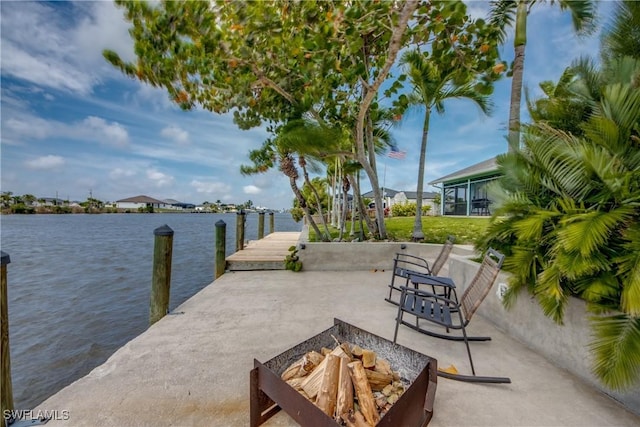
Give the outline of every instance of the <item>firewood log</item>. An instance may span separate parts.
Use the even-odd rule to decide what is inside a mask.
[[[325,365],[321,385],[317,395],[316,404],[324,413],[332,417],[335,412],[337,400],[338,387],[340,371],[340,363],[341,357],[329,353],[326,357],[327,361]]]
[[[308,396],[313,400],[317,395],[321,385],[323,374],[324,376],[324,368],[327,362],[326,356],[322,361],[309,375],[305,377],[305,380],[302,384],[302,388]],[[347,357],[342,348],[338,346],[330,353],[336,356]]]
[[[352,361],[354,357],[351,351],[349,343],[345,343],[347,342],[343,343],[340,346],[348,357],[350,362],[351,361]]]
[[[365,419],[361,412],[357,411],[356,412],[352,412],[342,415],[342,418],[345,422],[347,427],[372,427]]]
[[[305,378],[303,377],[296,377],[298,378],[293,378],[286,381],[290,386],[297,390],[302,390],[302,382],[303,382]]]
[[[362,362],[358,361],[355,361],[348,364],[350,374],[358,400],[360,409],[363,414],[365,419],[370,425],[375,426],[379,420],[379,415],[377,411],[374,398]]]
[[[321,349],[321,353],[324,357],[332,352],[332,350],[326,347],[322,347]]]
[[[349,361],[346,358],[340,357],[340,371],[339,378],[337,399],[335,419],[338,420],[346,413],[353,411],[354,399],[354,390],[352,381],[349,373],[348,366]]]
[[[379,358],[377,358],[376,361],[374,370],[385,374],[392,375],[393,373],[390,363],[385,359]]]
[[[281,378],[285,381],[295,378],[302,377],[307,375],[314,370],[317,365],[325,358],[320,354],[314,351],[311,351],[306,354],[300,359],[295,362],[290,366],[282,373]]]
[[[362,363],[364,368],[368,369],[372,369],[375,367],[376,363],[376,353],[370,350],[363,349],[362,352]]]
[[[393,379],[391,375],[386,374],[372,370],[366,369],[365,373],[370,386],[373,391],[382,391],[387,385],[391,384]]]
[[[354,358],[361,359],[362,359],[363,353],[363,352],[362,348],[356,345],[351,347],[351,351]]]

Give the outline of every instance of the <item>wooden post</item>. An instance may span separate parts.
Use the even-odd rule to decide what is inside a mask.
[[[0,357],[1,361],[0,378],[0,424],[4,425],[4,411],[15,409],[13,400],[10,355],[8,315],[7,265],[11,262],[8,254],[0,250],[1,259],[0,284]]]
[[[154,230],[155,239],[153,273],[150,306],[150,325],[152,325],[167,314],[169,307],[172,254],[172,247],[174,231],[166,224]]]
[[[260,239],[264,238],[264,223],[265,213],[263,212],[259,212],[258,223],[258,239]]]
[[[245,214],[244,210],[240,210],[237,214],[236,221],[236,252],[244,248],[244,238],[245,218]]]
[[[269,227],[270,233],[274,233],[274,214],[275,213],[271,212],[268,214],[270,215],[269,222]]]
[[[216,231],[215,261],[215,279],[221,276],[225,272],[226,266],[226,223],[222,220],[220,220],[215,223]]]

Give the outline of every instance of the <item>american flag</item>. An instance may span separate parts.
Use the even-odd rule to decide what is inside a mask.
[[[388,157],[401,160],[405,158],[406,156],[406,152],[404,151],[400,151],[397,147],[393,146],[388,154]]]

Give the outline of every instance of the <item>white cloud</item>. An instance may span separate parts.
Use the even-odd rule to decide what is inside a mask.
[[[168,175],[159,171],[155,169],[151,169],[147,171],[147,178],[154,182],[154,185],[159,188],[161,187],[165,187],[172,184],[174,180],[173,176]]]
[[[101,53],[104,48],[114,48],[126,59],[133,59],[132,43],[127,31],[128,25],[123,19],[122,11],[117,9],[112,2],[86,2],[68,3],[66,7],[71,8],[72,13],[59,13],[59,7],[41,2],[2,2],[2,74],[28,81],[37,85],[84,95],[90,94],[105,75],[115,74],[116,70],[103,59]]]
[[[40,157],[26,162],[26,166],[31,169],[40,170],[45,170],[56,169],[60,167],[65,164],[65,160],[61,156],[51,155]]]
[[[82,122],[81,126],[76,127],[77,130],[82,133],[87,130],[93,135],[95,139],[108,145],[113,145],[121,147],[127,145],[129,141],[128,131],[123,126],[116,122],[108,123],[103,119],[95,116],[89,116]]]
[[[177,126],[172,125],[162,129],[160,133],[163,137],[167,138],[175,142],[180,145],[185,145],[189,144],[189,133]]]
[[[137,174],[136,173],[136,172],[132,170],[119,168],[116,168],[109,172],[109,176],[110,178],[115,180],[123,178],[129,178]]]
[[[212,194],[229,193],[232,187],[225,183],[221,182],[208,182],[197,180],[192,180],[190,184],[195,189],[197,193]]]
[[[243,192],[246,194],[254,195],[259,194],[262,192],[262,189],[254,185],[247,185],[243,187]]]

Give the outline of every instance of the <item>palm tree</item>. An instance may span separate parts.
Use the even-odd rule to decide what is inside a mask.
[[[570,295],[576,295],[587,301],[587,308],[596,315],[591,319],[594,339],[590,346],[594,359],[594,371],[603,383],[614,389],[623,389],[640,380],[640,238],[640,58],[618,55],[602,55],[606,61],[600,69],[585,59],[578,60],[571,71],[580,79],[568,86],[575,96],[590,100],[589,118],[580,125],[581,134],[575,135],[552,126],[546,119],[524,127],[524,148],[501,157],[499,162],[505,175],[500,182],[503,194],[482,247],[499,247],[509,253],[505,267],[513,273],[506,299],[509,305],[524,287],[536,296],[544,312],[558,322],[562,321],[566,301]],[[565,107],[554,111],[556,122],[569,113]],[[605,33],[603,49],[610,52]],[[627,5],[618,2],[619,9]]]
[[[506,28],[515,25],[514,50],[514,58],[512,68],[512,78],[509,121],[509,132],[508,139],[510,152],[519,149],[520,141],[520,111],[523,81],[525,48],[527,41],[527,17],[532,7],[541,1],[535,0],[495,0],[491,2],[490,23],[500,29],[500,42],[504,43],[506,39]],[[578,34],[588,34],[594,29],[595,13],[595,0],[551,0],[550,4],[559,3],[561,10],[569,10],[572,16],[573,25]]]
[[[425,107],[420,153],[417,188],[416,213],[412,237],[416,241],[425,239],[422,229],[422,200],[424,173],[430,118],[433,109],[439,114],[445,113],[444,101],[453,98],[461,98],[468,99],[476,103],[485,114],[489,113],[491,108],[488,96],[479,92],[475,86],[475,82],[468,80],[461,84],[457,84],[461,72],[458,67],[453,68],[448,64],[440,64],[428,59],[427,55],[417,50],[405,52],[401,59],[401,64],[406,66],[408,75],[413,87],[413,92],[408,96],[410,106]]]

